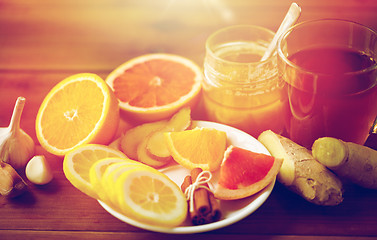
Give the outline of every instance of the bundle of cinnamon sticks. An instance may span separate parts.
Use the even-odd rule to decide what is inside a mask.
[[[189,215],[193,225],[200,225],[209,223],[217,221],[221,218],[221,213],[219,204],[213,193],[211,192],[207,183],[202,183],[195,187],[192,196],[189,196],[188,202],[189,210]],[[202,172],[202,168],[195,168],[191,170],[190,175],[186,176],[181,186],[182,192],[187,193],[187,189],[191,187],[194,183],[198,183],[198,177]],[[190,201],[193,201],[193,204],[190,204]]]

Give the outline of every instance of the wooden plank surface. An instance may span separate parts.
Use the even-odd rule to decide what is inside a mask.
[[[34,127],[36,114],[42,100],[52,86],[69,75],[82,72],[93,72],[104,78],[116,67],[130,58],[147,53],[162,52],[178,54],[189,58],[201,65],[203,61],[205,40],[214,31],[222,27],[238,24],[256,24],[276,31],[291,2],[287,0],[197,0],[82,0],[49,1],[37,0],[0,0],[0,126],[7,126],[17,97],[21,95],[27,99],[21,125],[24,130],[36,140]],[[73,187],[66,179],[61,168],[62,159],[47,154],[53,164],[55,179],[49,184],[41,187],[31,186],[31,191],[20,198],[9,200],[0,197],[0,239],[167,239],[188,239],[194,236],[173,236],[145,231],[122,222],[108,214],[95,200],[89,198]],[[272,239],[276,240],[353,239],[377,239],[377,192],[353,187],[347,189],[344,203],[336,207],[319,207],[306,202],[283,187],[277,184],[271,196],[261,208],[243,220],[231,226],[208,233],[194,235],[198,239]],[[322,18],[341,18],[359,22],[377,30],[377,0],[302,0],[297,1],[302,8],[301,21]]]

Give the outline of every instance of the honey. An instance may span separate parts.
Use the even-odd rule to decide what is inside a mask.
[[[284,102],[287,101],[284,82],[277,77],[276,54],[265,61],[260,61],[269,43],[274,36],[273,32],[263,28],[254,26],[235,26],[220,30],[208,38],[206,45],[206,55],[204,63],[204,71],[205,79],[203,89],[203,101],[208,120],[221,123],[235,127],[248,133],[255,137],[265,130],[270,129],[280,134],[284,129]]]

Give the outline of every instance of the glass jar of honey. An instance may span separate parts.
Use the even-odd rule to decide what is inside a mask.
[[[204,74],[205,78],[203,88],[203,99],[204,107],[208,120],[217,122],[232,126],[244,131],[257,138],[262,131],[270,129],[277,133],[282,133],[284,129],[284,103],[287,99],[284,89],[284,81],[279,80],[277,73],[277,62],[276,53],[263,62],[261,59],[273,37],[274,37],[274,32],[262,27],[248,25],[241,25],[224,28],[214,33],[206,40],[206,53],[204,63]]]

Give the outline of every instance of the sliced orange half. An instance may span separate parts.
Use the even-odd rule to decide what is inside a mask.
[[[167,118],[171,116],[184,106],[194,107],[197,102],[201,88],[202,76],[201,70],[195,63],[188,59],[180,56],[169,54],[149,54],[134,58],[121,65],[108,75],[106,81],[113,90],[120,103],[120,108],[124,110],[126,114],[136,120],[149,121],[155,121]]]
[[[118,102],[113,93],[106,83],[98,76],[94,74],[84,73],[71,76],[65,79],[52,88],[43,101],[39,109],[36,120],[36,135],[41,146],[51,153],[59,156],[63,156],[69,151],[78,146],[89,143],[97,143],[106,144],[111,141],[117,129],[119,121],[119,109]]]
[[[219,168],[226,148],[227,137],[225,132],[211,128],[195,128],[195,129],[178,132],[168,132],[164,133],[167,146],[174,160],[184,167],[189,169],[200,168],[203,170],[215,171]]]

